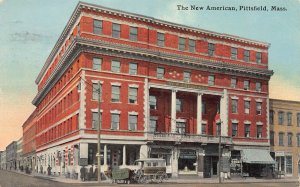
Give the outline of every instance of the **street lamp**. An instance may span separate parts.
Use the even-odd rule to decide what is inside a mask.
[[[219,131],[218,129],[219,137],[218,153],[220,154],[218,154],[219,160],[218,169],[219,183],[223,182],[221,180],[221,163],[222,155],[221,148],[222,150],[221,145],[221,126],[222,122],[220,122],[218,126],[219,126]]]
[[[98,89],[99,87],[98,94],[99,92],[98,103],[98,126],[97,131],[98,137],[97,152],[96,157],[97,155],[98,167],[98,174],[97,179],[98,177],[98,183],[102,182],[101,181],[101,155],[100,157],[101,153],[101,134],[100,136],[101,130],[101,112],[100,108],[101,96],[101,84],[99,80],[98,85]]]

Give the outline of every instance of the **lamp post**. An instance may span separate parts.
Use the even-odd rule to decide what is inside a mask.
[[[99,92],[98,103],[98,126],[97,130],[98,138],[97,149],[97,153],[96,157],[97,155],[98,167],[98,173],[97,177],[98,179],[98,183],[102,182],[101,181],[101,133],[100,135],[101,131],[101,112],[100,108],[101,104],[100,106],[101,100],[101,85],[99,80],[98,85],[98,89],[99,87],[98,94]]]
[[[221,126],[222,122],[220,122],[219,125],[219,131],[218,129],[219,135],[219,141],[218,150],[218,154],[219,160],[218,169],[219,183],[222,183],[221,178],[221,161],[222,157],[221,148]]]

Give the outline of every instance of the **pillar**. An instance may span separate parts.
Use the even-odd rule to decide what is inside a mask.
[[[104,148],[104,164],[102,165],[106,166],[107,164],[107,146],[105,143]]]
[[[204,156],[205,156],[203,148],[199,148],[201,149],[198,151],[197,167],[197,173],[199,177],[204,178]]]
[[[141,145],[140,150],[140,157],[139,158],[141,159],[148,158],[148,146],[146,145]]]
[[[221,128],[221,136],[228,136],[228,94],[226,89],[224,89],[223,94],[223,95],[220,100],[220,112]]]
[[[121,165],[126,165],[126,145],[123,145],[123,164]]]
[[[176,133],[176,90],[172,90],[171,99],[171,133]]]
[[[145,115],[144,120],[144,132],[149,132],[149,128],[150,116],[150,111],[149,104],[150,106],[149,99],[149,87],[148,78],[145,78],[144,89],[144,117]],[[148,133],[145,133],[146,138],[147,140],[148,134]]]
[[[201,134],[202,132],[202,95],[203,94],[199,93],[197,95],[197,134]]]
[[[177,147],[174,147],[172,153],[172,164],[171,162],[172,166],[172,177],[178,177],[178,158],[179,154],[178,149]]]

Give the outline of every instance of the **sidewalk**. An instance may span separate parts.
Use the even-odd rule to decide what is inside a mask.
[[[259,179],[252,177],[243,178],[239,178],[235,177],[236,178],[222,180],[222,183],[269,183],[267,182],[276,183],[292,183],[299,182],[299,178],[288,177],[280,179]],[[169,183],[190,184],[196,184],[194,183],[203,184],[214,184],[219,183],[219,179],[217,177],[209,178],[200,178],[196,176],[179,176],[181,177],[174,178],[170,178],[167,180],[163,182],[165,183]],[[38,173],[27,174],[23,172],[15,171],[9,171],[12,172],[18,173],[20,174],[42,179],[54,181],[63,183],[76,184],[98,184],[98,182],[96,181],[84,181],[66,178],[62,176],[51,176],[45,175]],[[100,182],[103,183],[110,184],[112,180],[104,180]],[[5,170],[8,171],[10,170]]]

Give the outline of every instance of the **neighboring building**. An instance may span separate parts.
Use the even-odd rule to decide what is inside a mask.
[[[23,170],[23,137],[21,137],[17,142],[17,150],[16,165],[18,167],[15,167],[19,170]]]
[[[24,168],[28,167],[30,171],[35,169],[36,172],[38,168],[36,168],[36,133],[36,116],[37,112],[36,109],[24,123],[22,126],[23,130],[23,162]]]
[[[2,170],[6,170],[7,169],[6,164],[6,150],[2,151],[1,150],[1,155],[0,166]]]
[[[270,140],[272,155],[276,161],[276,170],[284,172],[286,176],[292,176],[297,177],[300,173],[300,101],[290,101],[284,100],[270,99],[270,117],[269,121],[270,125]]]
[[[6,156],[7,170],[16,170],[17,168],[17,142],[15,141],[11,142],[6,148]]]
[[[88,168],[96,164],[98,116],[98,98],[101,91],[101,136],[102,172],[109,167],[133,167],[134,161],[139,158],[156,157],[165,158],[167,165],[167,172],[175,176],[182,174],[197,174],[204,177],[209,177],[217,174],[218,156],[218,135],[222,135],[223,172],[228,173],[231,165],[235,170],[242,161],[248,166],[244,168],[245,172],[259,171],[255,161],[261,162],[260,157],[254,158],[250,156],[259,153],[265,158],[269,157],[268,96],[268,82],[273,73],[268,67],[268,43],[261,42],[225,34],[203,30],[135,14],[80,2],[77,6],[37,78],[38,92],[32,103],[37,107],[35,119],[37,168],[44,171],[49,164],[54,175],[79,173],[80,167],[86,164]],[[245,159],[241,160],[242,154]]]
[[[0,151],[0,169],[2,169],[2,163],[1,165],[2,161],[3,157],[2,159],[3,155],[2,157],[3,151]]]

